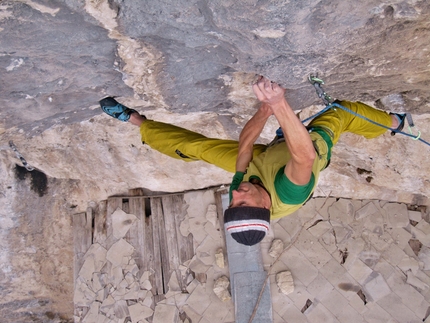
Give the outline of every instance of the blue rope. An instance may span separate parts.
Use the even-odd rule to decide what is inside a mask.
[[[331,108],[332,108],[332,105],[327,105],[324,109],[312,116],[302,121],[302,123],[305,123],[310,120],[313,119],[327,111]]]
[[[420,138],[420,133],[417,137],[411,134],[397,130],[395,130],[372,120],[349,109],[339,104],[335,103],[330,103],[332,104],[328,105],[322,110],[316,114],[302,121],[302,123],[305,123],[310,120],[315,118],[330,109],[337,107],[346,111],[354,115],[363,119],[376,125],[384,128],[404,135],[410,137],[415,140],[418,140],[429,146],[430,146],[430,143]]]

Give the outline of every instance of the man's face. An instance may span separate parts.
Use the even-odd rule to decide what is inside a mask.
[[[238,207],[242,206],[257,207],[266,207],[265,199],[267,201],[266,192],[263,188],[258,185],[251,184],[250,182],[242,182],[237,189],[232,191],[232,200],[229,207]]]

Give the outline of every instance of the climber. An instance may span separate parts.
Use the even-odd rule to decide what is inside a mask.
[[[351,132],[369,138],[374,138],[384,133],[386,129],[359,118],[341,109],[331,109],[317,117],[305,128],[285,99],[285,89],[264,77],[260,77],[252,87],[257,99],[261,102],[257,111],[244,127],[238,141],[210,138],[194,132],[172,125],[150,120],[136,111],[121,104],[111,97],[104,98],[99,102],[103,111],[113,117],[139,127],[142,141],[154,149],[171,157],[187,161],[201,160],[217,166],[234,174],[230,190],[230,204],[224,215],[225,227],[235,240],[246,245],[253,245],[261,241],[269,228],[270,219],[283,217],[299,209],[311,196],[314,190],[320,173],[329,163],[332,148],[337,142],[342,132]],[[335,101],[349,109],[396,131],[400,131],[404,124],[404,115],[386,113],[359,102]],[[271,114],[275,116],[279,123],[284,136],[269,146],[255,143]]]

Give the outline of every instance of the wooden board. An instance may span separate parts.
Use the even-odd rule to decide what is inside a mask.
[[[114,237],[113,236],[112,215],[118,208],[123,209],[123,198],[121,197],[110,197],[107,201],[107,205],[106,209],[107,211],[105,227],[106,233],[106,239],[104,242],[104,247],[108,250],[109,250],[115,241]]]
[[[107,219],[106,221],[107,213],[107,201],[105,200],[100,202],[95,212],[94,217],[94,226],[93,239],[93,243],[98,243],[102,245],[105,243],[107,236]]]
[[[133,226],[132,225],[125,237],[125,240],[131,244],[134,247],[135,251],[133,255],[133,258],[139,269],[140,276],[145,270],[145,230],[144,226],[146,214],[145,213],[145,198],[141,197],[142,198],[134,198],[129,200],[128,205],[129,210],[127,213],[135,215],[137,219]]]
[[[228,190],[226,189],[222,189],[215,192],[215,197],[216,207],[219,223],[220,225],[220,229],[223,241],[223,244],[225,247],[226,243],[226,238],[224,226],[224,215],[222,201],[222,194],[228,194]],[[223,248],[223,252],[225,264],[227,267],[228,265],[227,249]]]
[[[169,266],[169,277],[173,274],[175,274],[181,288],[184,292],[186,289],[185,279],[183,278],[178,266],[193,258],[194,253],[193,242],[193,238],[191,234],[186,237],[182,236],[180,229],[180,225],[185,217],[185,212],[183,209],[184,204],[183,195],[170,195],[162,198],[163,212],[164,223],[167,243],[167,248],[169,252],[169,260],[168,258]]]
[[[155,199],[151,199],[151,211],[152,225],[153,247],[152,251],[154,259],[153,268],[152,268],[154,272],[155,286],[152,287],[155,288],[154,295],[159,295],[164,294],[163,274],[162,259],[161,251],[163,248],[161,239],[160,234],[160,225],[159,216],[162,212],[162,206],[160,197]]]
[[[146,271],[150,272],[150,280],[155,302],[163,299],[169,288],[168,284],[172,274],[176,276],[182,290],[186,289],[185,277],[181,277],[180,265],[191,259],[194,255],[193,237],[190,233],[187,237],[182,236],[180,229],[181,222],[185,219],[186,211],[183,194],[152,197],[139,196],[117,197],[111,197],[99,204],[94,213],[94,220],[91,208],[85,213],[76,214],[73,219],[75,246],[75,279],[83,263],[82,258],[92,243],[98,243],[108,250],[117,240],[113,235],[112,216],[118,208],[129,214],[134,214],[136,219],[124,238],[135,250],[132,256],[139,269],[139,277]],[[147,206],[150,202],[150,214]]]
[[[91,209],[89,209],[85,212],[73,215],[72,220],[73,231],[74,239],[74,281],[76,281],[79,272],[83,264],[83,258],[86,253],[90,247],[92,243],[92,226],[93,214]]]

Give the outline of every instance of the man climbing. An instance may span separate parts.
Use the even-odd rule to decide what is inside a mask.
[[[316,118],[305,128],[285,99],[285,89],[261,76],[253,86],[253,91],[261,104],[254,116],[244,126],[238,141],[209,138],[197,133],[172,125],[146,119],[146,117],[108,97],[100,101],[101,109],[109,115],[122,121],[127,121],[140,128],[142,141],[158,151],[174,158],[189,161],[201,160],[217,166],[234,174],[230,190],[230,205],[224,215],[225,227],[235,240],[246,245],[253,245],[261,241],[269,228],[270,219],[278,218],[291,214],[302,206],[311,196],[314,190],[321,170],[327,167],[330,160],[331,150],[343,132],[351,132],[369,138],[374,138],[384,133],[386,129],[340,109],[330,109]],[[404,123],[405,115],[391,114],[378,110],[359,102],[337,101],[336,102],[367,118],[396,131],[402,130]],[[255,143],[262,131],[268,119],[272,114],[276,117],[284,135],[269,146]]]

